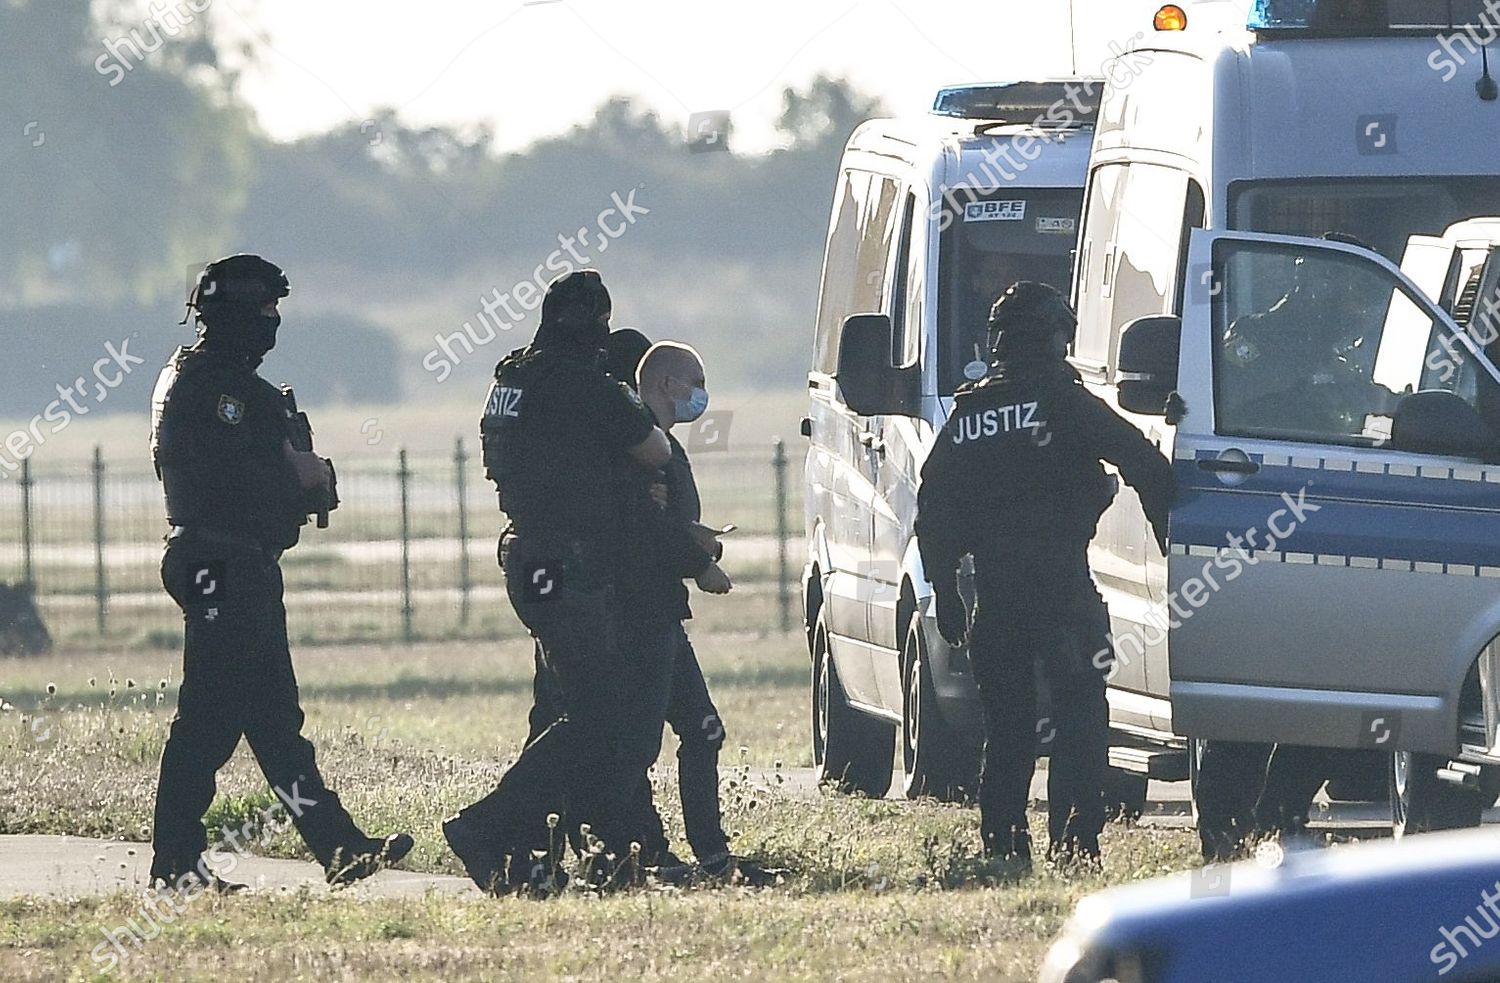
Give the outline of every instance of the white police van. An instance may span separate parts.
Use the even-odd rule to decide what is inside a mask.
[[[1174,460],[1181,486],[1166,557],[1154,546],[1135,496],[1125,490],[1102,522],[1090,559],[1112,613],[1118,661],[1109,696],[1115,730],[1132,734],[1152,768],[1163,751],[1215,741],[1294,744],[1386,754],[1396,830],[1476,824],[1495,791],[1493,766],[1500,765],[1500,343],[1482,327],[1500,299],[1489,217],[1500,213],[1500,94],[1480,41],[1493,39],[1481,0],[1261,0],[1247,19],[1242,3],[1164,7],[1131,85],[1107,87],[1097,125],[1074,287],[1080,325],[1072,356],[1092,391],[1124,411]]]
[[[839,170],[821,288],[805,435],[812,441],[806,462],[807,556],[804,578],[805,620],[813,666],[813,745],[818,777],[875,797],[888,792],[899,729],[907,794],[956,794],[975,775],[983,730],[967,654],[951,650],[938,636],[913,533],[918,476],[959,385],[983,375],[988,305],[1011,283],[1028,278],[1068,289],[1100,82],[1072,80],[966,87],[940,92],[933,114],[923,120],[866,122],[851,136]]]

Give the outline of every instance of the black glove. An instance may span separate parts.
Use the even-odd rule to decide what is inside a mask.
[[[968,635],[968,611],[963,599],[956,589],[951,588],[937,591],[935,599],[939,633],[951,647],[960,648],[966,644]]]

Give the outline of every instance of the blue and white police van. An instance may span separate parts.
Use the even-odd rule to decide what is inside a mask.
[[[1108,86],[1098,118],[1074,286],[1080,325],[1072,356],[1091,390],[1131,417],[1175,463],[1181,486],[1166,556],[1154,545],[1135,495],[1124,489],[1100,526],[1090,559],[1112,614],[1117,662],[1109,691],[1117,761],[1168,778],[1210,767],[1209,742],[1304,745],[1366,755],[1387,769],[1396,831],[1474,825],[1495,797],[1500,748],[1500,343],[1485,327],[1500,298],[1489,217],[1500,214],[1500,93],[1486,55],[1494,17],[1479,0],[1261,0],[1253,5],[1213,2],[1163,8],[1129,86]]]

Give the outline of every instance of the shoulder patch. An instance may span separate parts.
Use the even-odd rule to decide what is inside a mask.
[[[243,402],[226,394],[220,396],[217,409],[217,416],[222,422],[236,427],[243,421],[245,408]]]

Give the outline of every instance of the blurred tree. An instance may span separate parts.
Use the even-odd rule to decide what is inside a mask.
[[[178,292],[188,264],[216,252],[244,200],[251,138],[248,113],[233,100],[234,73],[223,66],[207,17],[191,12],[198,3],[147,9],[114,0],[6,0],[0,3],[0,169],[5,176],[0,198],[7,221],[0,229],[0,304],[86,296],[105,300],[148,299],[168,284]]]
[[[819,75],[804,93],[788,87],[783,93],[783,108],[777,127],[790,138],[794,148],[827,147],[831,140],[837,140],[840,147],[847,137],[860,122],[880,115],[882,110],[878,99],[863,96],[847,81]]]

